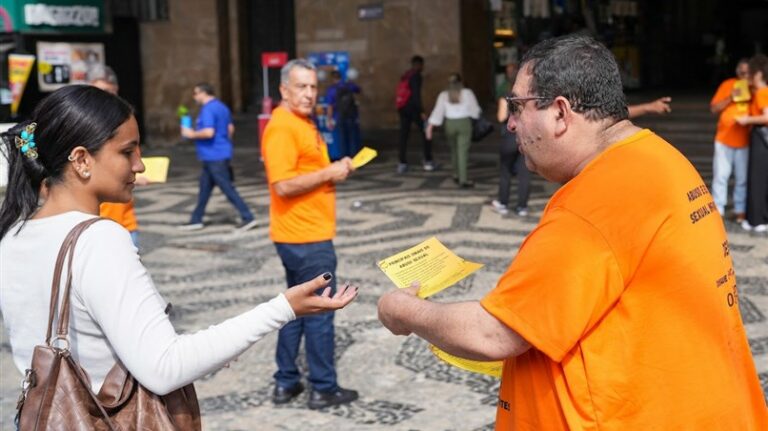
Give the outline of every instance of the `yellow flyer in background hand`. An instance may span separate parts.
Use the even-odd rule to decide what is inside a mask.
[[[413,281],[419,281],[421,285],[418,296],[424,299],[454,284],[482,267],[482,264],[467,261],[458,256],[442,244],[435,236],[417,245],[397,254],[384,259],[378,263],[379,268],[400,288],[409,287]]]
[[[352,162],[353,166],[357,169],[363,166],[368,163],[372,160],[377,156],[377,151],[368,147],[364,147],[353,157]]]
[[[137,178],[143,178],[152,183],[164,183],[167,181],[167,177],[170,160],[168,157],[143,157],[142,160],[145,166],[145,170],[142,174],[137,174]]]
[[[481,268],[482,264],[466,261],[445,247],[437,238],[433,237],[409,249],[380,261],[377,266],[400,288],[409,287],[413,281],[419,281],[421,285],[418,296],[424,299],[452,285]],[[430,344],[430,351],[440,359],[449,364],[467,371],[484,374],[500,378],[503,366],[503,361],[487,362],[469,360],[451,355]]]

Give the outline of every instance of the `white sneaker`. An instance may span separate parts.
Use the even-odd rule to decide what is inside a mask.
[[[254,219],[246,222],[241,222],[235,229],[235,231],[240,232],[244,232],[251,229],[256,227],[259,223]]]
[[[754,226],[753,229],[754,232],[758,232],[762,233],[764,232],[768,232],[768,225],[766,224],[759,224],[761,225]]]
[[[436,165],[435,163],[431,161],[428,161],[423,163],[423,167],[424,171],[431,172],[435,170],[436,170]]]
[[[506,205],[502,204],[501,202],[497,200],[493,200],[491,203],[493,210],[502,215],[506,215],[509,211]]]
[[[521,207],[523,208],[518,207],[517,209],[516,207],[516,214],[521,217],[527,217],[529,213],[527,208],[525,207]]]
[[[402,174],[407,172],[408,168],[408,165],[404,163],[398,163],[397,170],[395,171],[399,174]]]
[[[189,223],[181,225],[180,224],[177,228],[180,230],[185,231],[193,231],[200,230],[204,228],[204,224],[202,223]]]
[[[741,228],[746,231],[751,231],[753,228],[749,223],[747,220],[743,220],[740,224]]]

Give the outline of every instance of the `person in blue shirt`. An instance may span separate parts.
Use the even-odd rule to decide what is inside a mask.
[[[198,230],[204,227],[203,218],[207,204],[214,186],[218,187],[239,212],[241,221],[236,230],[245,231],[255,227],[257,223],[252,213],[236,190],[232,182],[232,171],[230,163],[233,153],[233,148],[231,140],[235,128],[231,118],[231,113],[228,107],[214,96],[213,86],[207,83],[199,83],[194,87],[193,96],[196,103],[201,106],[194,129],[187,127],[182,127],[182,137],[195,140],[198,159],[202,162],[203,169],[200,178],[198,201],[189,222],[179,227],[183,230]]]
[[[358,94],[362,91],[359,86],[350,80],[343,81],[340,71],[335,70],[330,73],[333,84],[328,87],[326,94],[326,101],[329,106],[328,117],[332,119],[329,125],[329,129],[338,131],[337,135],[339,139],[340,159],[346,156],[353,157],[360,149],[360,134],[357,105],[354,94]]]

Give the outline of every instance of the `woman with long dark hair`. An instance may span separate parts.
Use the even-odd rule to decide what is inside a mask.
[[[127,202],[131,199],[136,175],[144,170],[140,155],[138,129],[133,110],[123,99],[91,86],[68,86],[51,94],[38,105],[30,120],[21,123],[1,135],[9,160],[9,181],[0,213],[0,305],[16,366],[22,372],[30,366],[33,348],[45,340],[52,275],[59,247],[72,228],[81,222],[98,216],[100,202]],[[329,287],[319,296],[315,292],[326,287],[330,278],[329,274],[292,288],[242,314],[198,332],[184,335],[177,334],[165,312],[167,306],[141,262],[128,232],[117,223],[104,219],[96,222],[81,235],[72,258],[69,341],[71,354],[87,372],[94,392],[98,392],[108,372],[118,360],[146,388],[159,395],[164,395],[224,366],[269,332],[276,330],[297,316],[342,308],[354,299],[358,288],[345,286],[331,296]],[[45,190],[45,201],[40,204],[41,190]]]
[[[748,169],[747,176],[747,196],[746,219],[740,223],[744,230],[759,232],[768,232],[768,57],[759,54],[749,59],[749,73],[753,94],[749,116],[737,118],[737,122],[743,125],[751,125]]]

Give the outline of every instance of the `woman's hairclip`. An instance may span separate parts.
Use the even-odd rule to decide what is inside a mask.
[[[38,153],[36,149],[36,144],[34,140],[34,134],[37,124],[33,122],[25,127],[15,139],[15,147],[20,150],[22,154],[29,159],[33,160],[38,158]]]

